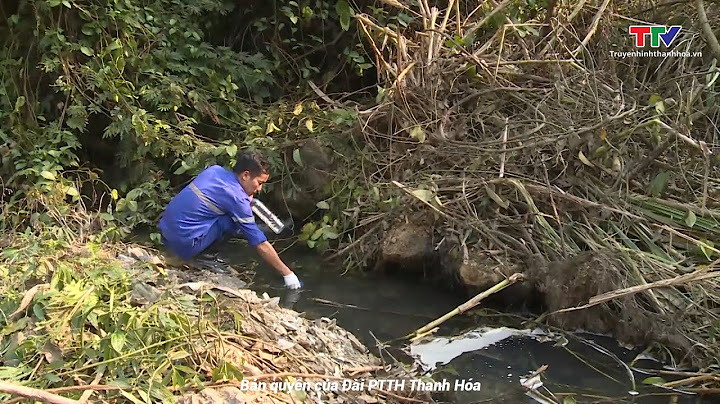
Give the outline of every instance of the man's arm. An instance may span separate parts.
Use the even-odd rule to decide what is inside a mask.
[[[242,232],[245,236],[250,246],[255,247],[261,257],[278,272],[283,275],[285,286],[291,289],[301,288],[302,284],[297,277],[283,262],[280,258],[272,245],[268,242],[266,237],[262,231],[257,227],[253,213],[250,204],[250,200],[237,197],[238,196],[230,196],[226,202],[226,210],[230,215],[237,228],[237,232]]]
[[[265,241],[255,246],[259,254],[265,261],[282,275],[284,280],[285,286],[290,289],[298,289],[302,287],[302,284],[298,278],[284,263],[280,258],[273,246],[267,241]]]
[[[267,241],[266,241],[259,244],[255,247],[259,255],[272,267],[284,276],[292,274],[292,271],[284,263],[281,259],[272,245]]]

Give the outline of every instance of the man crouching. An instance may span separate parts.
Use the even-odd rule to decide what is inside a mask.
[[[204,250],[216,241],[223,240],[226,236],[242,234],[263,259],[283,276],[286,288],[297,289],[302,286],[298,278],[281,259],[262,231],[256,225],[251,206],[252,199],[269,177],[269,163],[259,152],[247,151],[239,154],[234,169],[230,171],[218,165],[214,165],[203,170],[190,184],[185,187],[170,201],[159,222],[158,226],[162,234],[163,243],[171,250],[186,261]]]

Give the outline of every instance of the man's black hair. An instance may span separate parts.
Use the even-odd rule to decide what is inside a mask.
[[[269,164],[267,160],[263,155],[256,151],[243,151],[238,154],[233,171],[238,174],[248,170],[253,177],[263,174],[269,174]]]

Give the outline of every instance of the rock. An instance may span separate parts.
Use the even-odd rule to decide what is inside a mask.
[[[505,266],[498,263],[490,258],[474,253],[469,255],[467,261],[459,263],[458,276],[461,283],[472,293],[478,293],[491,287],[501,281],[509,274]]]
[[[469,298],[494,286],[514,273],[523,273],[525,265],[521,263],[516,264],[505,262],[503,257],[499,262],[479,251],[469,250],[463,251],[463,248],[459,248],[462,252],[444,262],[442,271],[446,278],[454,278],[461,288],[465,290]],[[532,282],[519,282],[490,296],[484,301],[484,305],[495,306],[505,309],[511,308],[520,309],[529,309],[539,304],[539,298],[535,287]],[[456,285],[448,284],[450,288]]]
[[[246,402],[244,393],[235,387],[223,387],[221,388],[206,388],[198,393],[190,393],[184,395],[178,399],[178,404],[245,404]]]
[[[154,303],[159,299],[163,292],[153,286],[143,282],[136,282],[138,281],[132,283],[132,290],[130,299],[130,303],[134,305],[140,306]]]
[[[210,272],[206,272],[202,275],[204,275],[208,282],[238,290],[243,289],[247,287],[247,283],[240,279],[234,276],[229,275]]]
[[[388,230],[383,238],[379,260],[376,269],[415,273],[422,273],[433,261],[433,255],[432,236],[429,230],[424,226],[420,226],[413,223],[402,223],[393,227]]]

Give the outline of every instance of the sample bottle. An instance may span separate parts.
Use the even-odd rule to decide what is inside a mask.
[[[267,206],[259,200],[254,197],[251,203],[253,213],[259,217],[271,230],[277,234],[281,233],[285,226],[283,222],[267,208]]]

